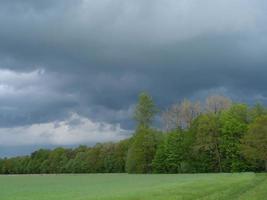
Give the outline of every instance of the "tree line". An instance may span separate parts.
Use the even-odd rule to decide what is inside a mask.
[[[234,103],[229,98],[215,95],[207,98],[204,104],[203,103],[186,100],[176,103],[170,106],[161,113],[156,107],[151,96],[146,93],[141,93],[134,114],[134,118],[136,122],[136,129],[132,137],[115,143],[113,142],[98,144],[92,147],[82,146],[73,149],[57,148],[53,150],[41,149],[32,153],[31,155],[0,159],[0,174],[30,174],[53,173],[165,173],[193,173],[216,172],[239,172],[252,171],[256,172],[267,171],[267,108],[260,104],[255,104],[253,107],[243,103]],[[153,127],[153,122],[156,115],[160,115],[162,119],[162,129]]]

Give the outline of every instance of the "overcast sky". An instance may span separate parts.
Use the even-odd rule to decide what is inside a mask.
[[[164,108],[169,104],[185,98],[200,99],[211,93],[224,94],[236,100],[250,103],[257,101],[267,103],[267,0],[261,0],[100,0],[0,0],[0,156],[22,155],[40,147],[69,146],[119,140],[130,135],[134,127],[131,117],[139,92],[144,90],[150,93],[159,107]]]

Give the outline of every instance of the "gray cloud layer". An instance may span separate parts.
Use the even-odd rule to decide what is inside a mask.
[[[16,1],[2,0],[0,4],[0,126],[4,128],[52,122],[58,120],[65,120],[71,111],[89,119],[111,123],[120,123],[124,129],[133,129],[133,124],[130,119],[133,106],[139,91],[146,90],[150,92],[161,107],[185,97],[198,98],[214,91],[225,93],[239,100],[250,102],[256,100],[266,102],[267,94],[266,90],[267,58],[267,16],[266,12],[267,4],[265,0],[207,0],[203,1],[193,0],[143,0],[105,0],[101,1],[91,0],[77,0],[40,1],[34,0]]]

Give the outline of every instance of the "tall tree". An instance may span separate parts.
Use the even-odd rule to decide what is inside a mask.
[[[160,133],[157,132],[152,129],[146,128],[140,127],[135,134],[134,138],[128,153],[126,165],[126,171],[129,173],[151,173],[152,171],[152,162],[154,158],[160,139]]]
[[[147,128],[150,126],[154,118],[156,113],[157,113],[157,109],[152,99],[152,97],[145,92],[141,92],[139,96],[138,103],[135,110],[134,115],[134,119],[136,120],[138,128],[140,127]]]
[[[157,132],[150,128],[150,126],[154,117],[157,112],[157,109],[150,95],[144,92],[139,95],[138,105],[137,103],[136,109],[134,113],[134,117],[137,123],[137,128],[135,133],[132,139],[132,142],[129,149],[127,157],[126,167],[126,171],[130,173],[148,173],[152,172],[152,161],[154,157],[158,143],[157,136]]]

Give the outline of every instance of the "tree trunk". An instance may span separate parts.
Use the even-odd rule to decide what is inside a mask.
[[[219,146],[216,141],[215,150],[216,155],[218,162],[219,172],[222,172],[221,159],[219,148],[218,146]]]

